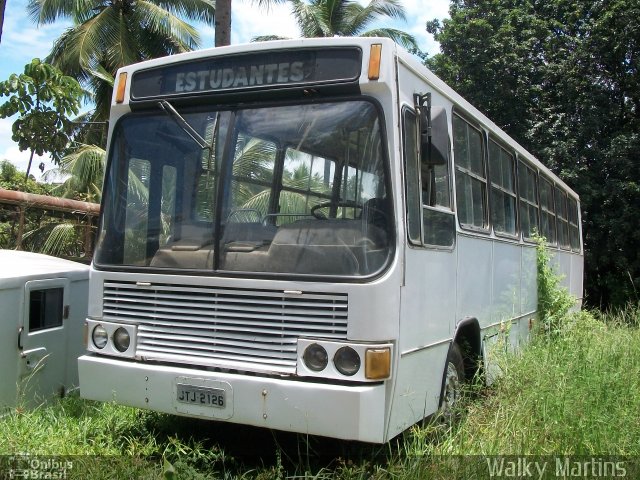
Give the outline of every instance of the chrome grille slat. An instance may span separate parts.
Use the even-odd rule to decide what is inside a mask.
[[[103,316],[105,321],[124,322],[138,325],[138,333],[136,354],[147,359],[169,361],[194,365],[212,366],[284,373],[294,373],[296,364],[296,344],[299,337],[344,340],[347,334],[348,299],[346,294],[311,292],[292,294],[277,290],[260,290],[166,284],[138,285],[134,282],[105,281],[104,285]]]
[[[206,305],[198,305],[199,308],[180,309],[181,312],[197,314],[200,313],[206,313],[213,309],[219,312],[223,312],[228,316],[241,316],[245,317],[249,313],[257,313],[264,317],[283,318],[282,312],[285,308],[284,306],[277,311],[268,309],[249,308],[243,309],[239,306],[231,309],[226,306],[220,306],[214,303]],[[177,310],[173,307],[179,307],[180,303],[174,303],[171,307],[164,303],[155,304],[148,302],[134,302],[136,303],[127,305],[127,310],[147,312],[152,307],[154,312],[171,312]],[[335,312],[322,312],[318,313],[311,310],[306,310],[290,309],[286,308],[286,312],[289,319],[310,316],[327,316],[336,317]],[[105,298],[105,305],[109,301]],[[107,311],[107,306],[104,310]]]
[[[217,335],[223,335],[229,338],[247,338],[247,334],[252,334],[252,338],[258,338],[265,339],[273,337],[276,341],[280,342],[284,332],[267,328],[247,327],[245,326],[241,327],[230,325],[216,325],[213,332],[205,326],[178,323],[160,322],[155,322],[152,328],[141,326],[138,329],[139,334],[145,334],[145,332],[159,333],[184,334],[197,334],[198,336]],[[338,339],[346,337],[346,328],[343,332],[335,334],[326,334],[323,338],[333,338]],[[286,335],[291,336],[292,332],[298,331],[288,327]],[[306,335],[301,330],[299,335],[295,335],[295,338]],[[321,331],[321,326],[316,328]],[[264,334],[259,337],[256,334]]]
[[[238,300],[243,305],[251,305],[255,303],[256,307],[270,305],[283,307],[286,303],[287,307],[303,307],[307,309],[321,308],[336,309],[346,305],[346,300],[342,302],[338,301],[332,302],[298,302],[292,299],[287,298],[286,301],[281,301],[265,300],[263,296],[262,298],[247,300],[249,299]],[[181,303],[187,300],[207,304],[215,303],[209,301],[201,296],[192,297],[187,295],[183,296],[165,294],[162,296],[163,304],[171,304],[170,300],[177,299]],[[106,296],[104,300],[116,300],[120,302],[140,302],[140,292],[129,292],[123,291],[114,297]]]

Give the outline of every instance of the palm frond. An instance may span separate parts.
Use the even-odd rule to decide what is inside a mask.
[[[321,37],[332,36],[334,33],[326,22],[326,16],[321,8],[318,8],[301,0],[291,0],[292,12],[301,31],[302,36],[307,38],[314,37]]]
[[[370,11],[376,15],[406,21],[406,14],[404,8],[399,0],[371,0],[369,4],[363,8],[364,11]]]
[[[74,152],[62,158],[58,167],[59,174],[70,176],[59,188],[64,197],[73,198],[80,194],[83,200],[94,202],[99,202],[101,197],[101,190],[104,173],[106,152],[103,149],[94,145],[82,145]]]
[[[78,252],[82,250],[82,239],[80,225],[66,222],[55,225],[51,230],[48,236],[40,248],[40,252],[50,255],[57,256],[78,256]]]
[[[414,50],[420,49],[415,38],[415,37],[401,30],[386,28],[370,30],[361,34],[361,36],[368,37],[382,37],[389,38],[400,45],[409,50],[416,49]]]
[[[154,2],[146,0],[142,0],[137,2],[135,10],[132,14],[132,21],[135,25],[140,24],[145,34],[154,34],[159,37],[156,41],[160,39],[169,39],[176,44],[185,45],[181,51],[186,51],[199,48],[201,40],[197,29],[185,22],[168,10],[161,7]]]
[[[30,0],[27,6],[27,11],[30,18],[38,25],[52,23],[60,18],[65,17],[71,18],[73,21],[77,21],[83,12],[93,12],[102,2],[94,0],[77,0],[73,2],[62,0]]]
[[[211,25],[213,25],[215,20],[215,0],[149,0],[159,7],[166,10],[174,15],[191,20],[201,21]]]

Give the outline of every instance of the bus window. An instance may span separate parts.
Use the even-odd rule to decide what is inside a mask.
[[[548,244],[553,245],[557,244],[556,229],[556,220],[554,204],[553,186],[547,179],[541,176],[540,179],[540,197],[541,219],[541,234],[546,240]]]
[[[504,235],[515,236],[517,232],[516,225],[516,209],[515,176],[515,159],[513,155],[492,140],[489,141],[489,164],[491,180],[491,217],[494,230],[497,235]]]
[[[136,265],[146,265],[147,234],[148,224],[148,213],[149,209],[148,194],[150,179],[150,161],[132,157],[129,162],[126,196],[125,229],[123,250],[125,263]]]
[[[555,190],[555,207],[557,218],[557,233],[558,245],[565,249],[570,249],[569,236],[569,232],[567,210],[567,195],[560,188],[556,187]]]
[[[415,113],[405,109],[404,116],[404,135],[405,189],[407,197],[407,229],[409,240],[414,244],[421,244],[448,247],[453,245],[455,237],[455,219],[453,213],[450,209],[450,193],[449,170],[448,162],[444,165],[430,166],[425,164],[419,165],[417,146],[417,126]]]
[[[576,252],[580,252],[580,233],[579,222],[578,207],[577,203],[575,199],[568,197],[568,210],[569,232],[570,245],[572,250]]]
[[[225,216],[229,222],[260,222],[269,211],[269,204],[272,192],[273,176],[277,150],[275,143],[240,133],[236,141],[235,154],[232,168],[231,199]]]
[[[175,273],[181,270],[264,272],[297,275],[367,276],[382,270],[391,255],[393,225],[379,113],[373,102],[357,100],[340,102],[216,111],[211,112],[202,106],[182,106],[170,115],[161,110],[127,115],[117,123],[112,151],[112,168],[107,178],[103,232],[95,258],[99,264],[171,269]],[[169,164],[180,171],[172,174],[162,169]]]
[[[159,241],[160,245],[164,245],[171,240],[173,234],[176,208],[176,197],[177,169],[173,166],[164,165],[162,172],[162,187],[161,210],[161,222],[160,226],[161,230]]]
[[[523,239],[533,241],[534,234],[538,232],[538,218],[539,220],[538,205],[537,176],[535,171],[530,168],[521,161],[519,165],[518,175],[519,179],[519,201],[520,225],[523,237]]]
[[[277,223],[282,225],[311,215],[311,208],[330,200],[333,186],[333,177],[335,173],[335,162],[317,155],[313,155],[293,148],[288,148],[285,155],[282,179],[282,187],[279,197],[279,207]],[[329,206],[319,209],[325,216],[329,216]],[[339,213],[345,213],[342,208]]]
[[[480,229],[484,230],[488,227],[487,202],[487,182],[483,158],[483,143],[481,131],[475,128],[458,116],[453,115],[453,129],[456,170],[456,193],[458,216],[459,222],[463,228]]]
[[[416,117],[414,113],[405,109],[403,118],[404,122],[404,142],[403,149],[405,168],[405,183],[407,218],[407,232],[409,240],[414,244],[421,244],[421,207],[422,203],[420,193],[420,182],[417,147],[417,132]]]

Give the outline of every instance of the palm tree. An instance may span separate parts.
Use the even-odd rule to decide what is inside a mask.
[[[95,110],[94,119],[103,120],[107,118],[115,74],[118,68],[140,61],[192,50],[199,47],[200,39],[197,30],[181,18],[213,23],[215,8],[215,0],[30,0],[28,10],[32,19],[39,25],[53,22],[62,17],[70,19],[73,23],[54,43],[52,50],[46,61],[53,64],[88,88],[94,95]]]
[[[74,151],[63,157],[56,168],[47,172],[45,176],[46,181],[54,178],[66,177],[63,183],[54,189],[54,193],[59,194],[64,197],[95,203],[99,203],[101,199],[102,185],[104,174],[106,154],[105,150],[95,145],[80,145]]]
[[[216,13],[215,22],[215,47],[231,45],[231,17],[232,5],[231,0],[215,0]],[[251,2],[260,7],[268,7],[273,4],[285,3],[288,0],[254,0]]]
[[[418,50],[418,44],[413,36],[400,30],[389,28],[378,28],[366,30],[374,21],[383,18],[405,20],[405,12],[399,0],[372,0],[365,6],[351,0],[288,0],[293,14],[299,26],[302,37],[364,36],[369,37],[386,37],[411,50]],[[253,39],[255,41],[281,39],[284,37],[272,36],[260,36]]]

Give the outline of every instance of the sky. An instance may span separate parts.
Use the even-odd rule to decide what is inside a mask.
[[[53,42],[71,24],[63,19],[53,24],[36,26],[29,18],[26,9],[28,0],[12,0],[7,2],[4,24],[0,46],[0,81],[7,79],[13,73],[22,73],[25,65],[35,57],[42,58],[46,57],[51,49]],[[296,38],[300,33],[287,5],[274,6],[268,9],[257,7],[249,0],[234,0],[232,7],[232,44],[248,43],[254,36],[275,34],[283,37]],[[438,53],[438,45],[424,27],[426,22],[435,18],[442,19],[448,16],[449,0],[400,0],[406,11],[407,22],[380,23],[374,26],[398,28],[414,35],[422,51],[432,54]],[[0,120],[0,160],[7,159],[17,165],[19,170],[26,171],[29,155],[28,151],[20,152],[16,143],[11,140],[11,127],[16,117]],[[213,47],[214,32],[212,27],[202,25],[198,28],[202,41],[202,48]],[[45,171],[54,166],[47,155],[42,158],[34,157],[31,173],[40,181],[40,172],[37,167],[41,162],[45,162]],[[7,98],[0,98],[1,103]]]

